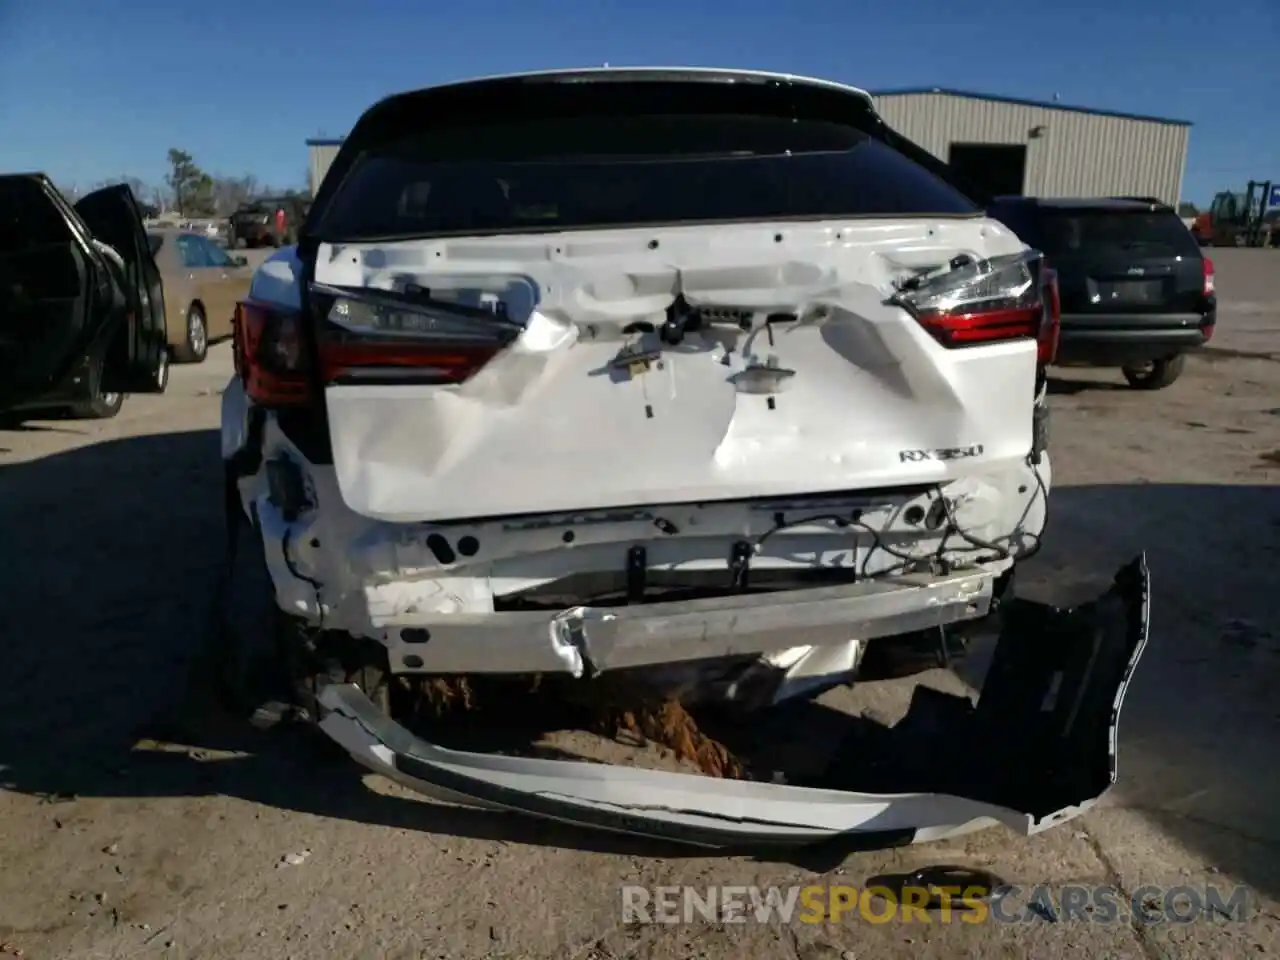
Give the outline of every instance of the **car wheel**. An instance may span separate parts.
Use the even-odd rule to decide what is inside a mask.
[[[199,363],[205,360],[208,350],[208,335],[207,322],[202,308],[196,304],[191,304],[188,309],[185,322],[185,335],[183,343],[176,348],[175,353],[178,360],[184,363]]]
[[[1178,354],[1173,357],[1156,361],[1143,365],[1131,365],[1121,369],[1130,386],[1136,389],[1153,390],[1165,388],[1175,382],[1181,374],[1185,365],[1185,354]]]
[[[119,392],[104,392],[91,400],[76,404],[71,407],[71,415],[77,419],[110,419],[118,415],[123,405],[124,394]]]
[[[205,668],[215,682],[224,705],[238,712],[251,709],[269,694],[287,692],[283,676],[274,676],[274,626],[277,613],[273,587],[257,527],[240,513],[237,493],[230,487],[235,502],[228,498],[227,509],[236,511],[227,518],[233,528],[223,576],[218,590],[213,636],[207,650]]]

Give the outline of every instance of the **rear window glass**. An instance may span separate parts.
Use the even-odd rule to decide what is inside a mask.
[[[968,215],[979,212],[968,198],[903,155],[851,127],[839,124],[752,116],[655,115],[617,118],[590,116],[496,123],[468,128],[447,128],[358,157],[317,224],[317,232],[326,239],[601,228],[641,224],[919,214]]]
[[[1058,256],[1103,251],[1175,256],[1201,256],[1198,244],[1185,225],[1175,214],[1165,212],[1058,211],[1045,213],[1039,225],[1037,241],[1046,254]]]

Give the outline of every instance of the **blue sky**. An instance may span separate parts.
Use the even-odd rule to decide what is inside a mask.
[[[1077,0],[1056,4],[994,0],[883,0],[879,4],[852,0],[740,0],[710,4],[691,0],[573,3],[563,0],[473,0],[450,5],[410,0],[262,0],[217,0],[195,4],[134,0],[112,4],[81,0],[0,0],[0,170],[43,169],[59,182],[83,185],[123,173],[160,184],[169,147],[185,148],[208,171],[230,175],[249,173],[276,186],[304,185],[307,137],[343,134],[365,108],[387,93],[488,73],[564,66],[681,64],[739,66],[823,76],[866,88],[938,86],[1065,103],[1184,119],[1194,122],[1183,198],[1204,203],[1219,189],[1240,189],[1251,178],[1280,180],[1280,0]]]

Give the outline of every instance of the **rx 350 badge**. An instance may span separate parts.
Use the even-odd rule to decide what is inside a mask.
[[[961,447],[903,450],[899,452],[900,462],[905,463],[931,461],[951,461],[981,456],[985,450],[982,444]]]

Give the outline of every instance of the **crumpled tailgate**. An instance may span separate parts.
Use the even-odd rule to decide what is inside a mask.
[[[588,827],[704,846],[801,845],[848,835],[895,844],[934,840],[999,823],[1028,835],[1068,820],[1092,806],[1117,779],[1117,721],[1126,689],[1146,643],[1149,621],[1149,574],[1144,554],[1119,569],[1109,590],[1092,602],[1067,610],[1016,598],[1004,607],[1004,625],[978,702],[918,687],[908,714],[886,733],[906,740],[911,763],[893,774],[897,789],[875,792],[731,780],[583,762],[520,758],[447,750],[421,740],[380,712],[355,685],[331,685],[321,691],[322,729],[364,765],[434,798],[470,806],[513,811]],[[835,781],[857,778],[857,757],[850,756],[847,771],[836,771]]]

